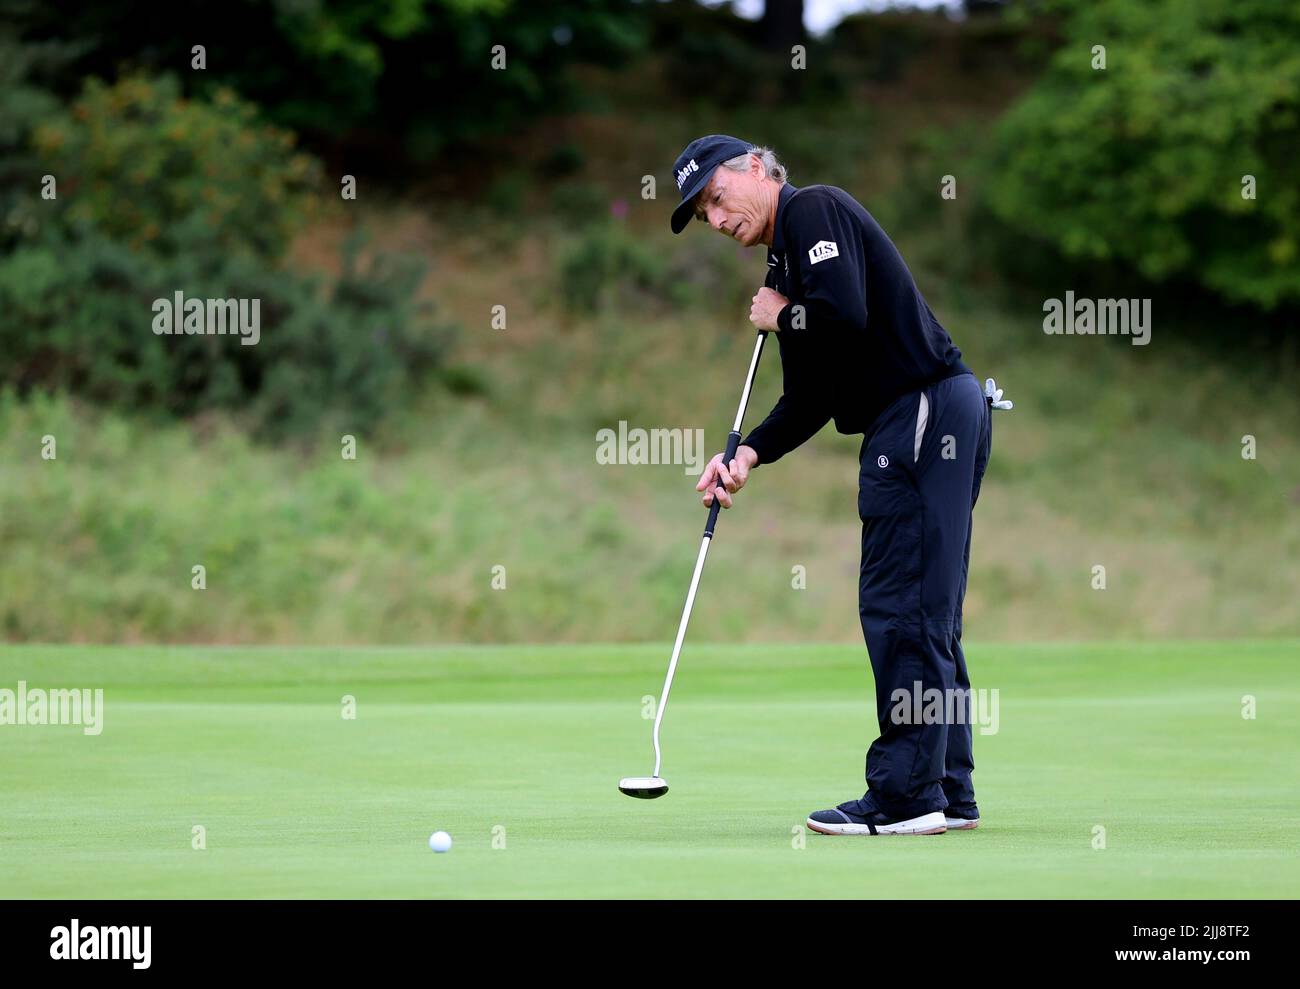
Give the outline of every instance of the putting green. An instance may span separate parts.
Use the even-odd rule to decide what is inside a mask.
[[[0,688],[103,688],[103,733],[89,736],[76,726],[0,725],[0,758],[5,768],[0,830],[6,897],[1294,897],[1300,884],[1298,641],[968,647],[974,687],[999,690],[997,733],[976,736],[976,786],[984,823],[980,830],[920,838],[832,838],[802,833],[805,814],[861,794],[864,749],[873,735],[870,668],[860,646],[686,645],[664,727],[666,798],[630,800],[615,789],[620,776],[649,774],[654,764],[642,698],[658,693],[669,649],[661,646],[473,647],[332,650],[9,646],[0,651]],[[425,840],[441,828],[456,842],[449,855],[432,854]],[[356,719],[342,717],[344,695],[356,698]],[[191,848],[195,826],[205,830],[206,850]],[[1255,718],[1241,715],[1247,694],[1255,699]]]

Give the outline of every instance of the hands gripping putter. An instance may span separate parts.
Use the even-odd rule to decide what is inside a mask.
[[[626,795],[643,799],[654,799],[668,792],[668,784],[660,775],[662,756],[660,741],[660,728],[695,597],[721,506],[715,490],[715,497],[710,510],[678,629],[662,692],[657,707],[653,730],[653,743],[655,754],[655,765],[653,775],[648,777],[627,777],[619,781],[619,790]],[[723,463],[728,466],[735,456],[741,439],[741,427],[767,332],[759,330],[756,340],[746,380],[733,426],[727,441]],[[716,490],[725,490],[724,486],[719,482]]]

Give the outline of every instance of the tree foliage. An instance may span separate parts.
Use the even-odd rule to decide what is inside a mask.
[[[204,95],[226,85],[261,107],[269,119],[323,148],[341,144],[425,158],[458,141],[502,133],[531,114],[561,110],[577,93],[566,67],[577,60],[615,65],[645,45],[644,11],[625,0],[312,0],[190,0],[180,11],[172,0],[138,0],[130,4],[91,4],[69,21],[57,8],[25,0],[0,0],[0,9],[29,42],[71,38],[81,46],[68,75],[112,78],[125,68],[155,73],[185,72],[187,90]],[[194,45],[204,46],[205,69],[191,72]],[[506,69],[492,63],[497,45],[504,54]]]
[[[1001,120],[989,166],[988,205],[1014,236],[1049,243],[1068,259],[1123,263],[1154,282],[1172,278],[1194,281],[1230,302],[1248,302],[1265,309],[1300,300],[1300,183],[1295,182],[1300,151],[1300,6],[1268,0],[1146,0],[1071,0],[1045,5],[1061,16],[1065,42],[1036,86]],[[1094,46],[1105,46],[1105,69],[1093,68]],[[1254,177],[1256,199],[1242,196],[1246,176]]]
[[[448,338],[416,296],[423,265],[382,258],[363,264],[354,244],[339,278],[328,286],[284,269],[281,260],[311,198],[319,198],[316,161],[294,149],[290,135],[261,121],[252,106],[226,90],[207,100],[183,100],[175,81],[130,75],[111,85],[93,79],[66,109],[29,95],[44,111],[29,118],[29,159],[22,190],[10,192],[0,256],[0,381],[20,390],[59,389],[105,404],[186,415],[213,408],[237,410],[261,435],[280,436],[336,426],[367,433],[442,355]],[[250,346],[229,335],[157,335],[153,330],[155,299],[171,300],[179,290],[185,298],[259,300],[261,341]],[[56,199],[41,196],[43,172],[58,181]]]

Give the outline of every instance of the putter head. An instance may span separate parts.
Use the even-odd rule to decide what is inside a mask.
[[[642,799],[654,799],[668,793],[668,784],[661,777],[630,777],[621,779],[619,785],[619,790],[626,795]]]

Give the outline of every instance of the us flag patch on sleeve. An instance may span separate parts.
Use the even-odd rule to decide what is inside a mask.
[[[835,242],[827,241],[823,240],[816,243],[808,252],[811,265],[816,264],[824,260],[838,257],[838,248]]]

